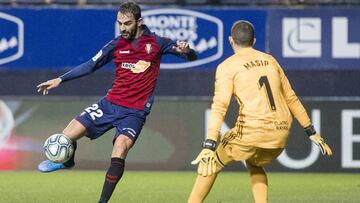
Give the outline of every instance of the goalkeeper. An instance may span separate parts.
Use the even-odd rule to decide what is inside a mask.
[[[292,115],[298,120],[307,135],[314,143],[318,145],[323,155],[332,156],[332,151],[324,140],[315,130],[306,111],[293,90],[282,68],[272,56],[254,49],[253,46],[255,42],[253,25],[247,21],[240,20],[233,24],[229,41],[235,53],[219,65],[216,72],[215,89],[207,133],[208,137],[203,143],[202,150],[192,164],[198,164],[198,176],[188,200],[189,203],[198,203],[203,202],[210,190],[219,172],[228,164],[235,161],[245,160],[251,179],[253,196],[256,203],[264,203],[268,201],[268,182],[264,167],[279,156],[286,145],[292,122]],[[235,127],[229,130],[220,140],[218,145],[220,129],[233,94],[239,105],[239,112]]]

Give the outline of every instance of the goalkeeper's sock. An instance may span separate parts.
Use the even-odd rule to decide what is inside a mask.
[[[124,159],[118,158],[113,157],[112,159],[111,157],[111,164],[108,170],[106,175],[105,180],[102,191],[100,201],[99,199],[99,203],[103,203],[108,201],[110,198],[118,182],[121,178],[123,174],[124,171],[125,161]]]
[[[72,143],[74,147],[74,151],[72,157],[66,162],[62,164],[66,167],[71,167],[75,165],[74,159],[75,157],[75,152],[77,148],[77,143],[76,141]]]

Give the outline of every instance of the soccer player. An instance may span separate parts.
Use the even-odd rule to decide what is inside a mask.
[[[303,106],[296,95],[282,69],[278,63],[272,56],[254,49],[253,46],[255,42],[253,25],[247,21],[240,20],[233,24],[229,41],[235,53],[224,61],[217,67],[214,96],[207,130],[208,136],[202,145],[203,149],[192,164],[198,164],[198,175],[188,201],[190,203],[198,203],[203,202],[210,190],[219,172],[231,162],[245,160],[251,179],[253,196],[256,203],[265,203],[268,199],[268,189],[267,178],[264,167],[277,157],[283,150],[286,145],[292,122],[292,114],[294,115],[312,141],[319,146],[323,155],[332,156],[332,151],[321,136],[317,134]],[[235,126],[224,135],[217,146],[222,123],[233,94],[239,105],[239,114]]]
[[[58,87],[61,83],[87,75],[95,71],[112,60],[116,66],[115,77],[111,88],[105,97],[101,99],[96,103],[87,108],[70,122],[62,132],[73,141],[76,148],[76,141],[84,136],[95,139],[101,136],[110,129],[115,128],[115,135],[113,141],[113,147],[110,166],[106,174],[105,180],[99,202],[107,202],[110,198],[118,182],[122,177],[125,165],[125,161],[127,154],[136,141],[145,122],[146,117],[150,112],[154,97],[154,90],[158,75],[161,57],[165,54],[172,54],[191,61],[196,60],[197,56],[196,52],[190,48],[188,43],[183,41],[175,42],[167,38],[163,38],[151,32],[146,25],[142,24],[141,11],[140,7],[134,2],[126,2],[120,5],[117,15],[117,23],[119,24],[121,35],[107,43],[92,59],[76,67],[63,75],[59,77],[42,83],[37,86],[39,92],[46,96],[51,89]],[[65,169],[73,167],[75,163],[74,156],[68,161],[63,164],[56,163],[46,160],[39,164],[38,169],[42,172],[51,172],[60,169]]]

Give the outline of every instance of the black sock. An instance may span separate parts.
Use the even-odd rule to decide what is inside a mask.
[[[118,182],[121,178],[124,172],[125,160],[120,158],[113,158],[115,157],[111,158],[111,164],[106,174],[105,180],[102,191],[100,201],[99,199],[99,203],[103,203],[107,202],[110,198]]]
[[[74,152],[71,158],[67,162],[63,163],[65,165],[63,166],[69,167],[73,166],[75,164],[74,160],[75,154],[75,152],[77,148],[77,142],[75,142],[77,141],[73,142],[74,150]]]

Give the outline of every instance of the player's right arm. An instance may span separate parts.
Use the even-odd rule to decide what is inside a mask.
[[[233,75],[229,66],[222,62],[217,69],[215,79],[215,88],[213,100],[210,117],[208,124],[207,134],[208,138],[204,141],[202,146],[203,148],[195,160],[190,163],[193,164],[198,164],[198,174],[203,176],[207,176],[211,175],[216,172],[215,154],[216,144],[220,136],[220,132],[221,126],[224,120],[225,115],[231,100],[231,97],[233,93]]]
[[[304,129],[305,133],[309,136],[309,139],[317,145],[320,149],[323,155],[330,156],[332,155],[332,151],[325,141],[316,131],[304,107],[295,93],[290,84],[290,83],[283,70],[274,58],[273,60],[276,65],[277,65],[280,76],[280,77],[282,88],[283,93],[287,104],[292,114],[293,114],[300,124]]]
[[[42,92],[43,95],[47,95],[49,92],[49,90],[55,88],[59,86],[62,81],[61,78],[54,78],[56,79],[52,79],[45,82],[41,83],[38,85],[37,86],[38,89],[37,92]]]
[[[209,119],[207,132],[208,138],[216,142],[217,142],[220,136],[220,132],[223,121],[232,97],[234,84],[233,83],[233,78],[234,76],[232,72],[232,68],[227,63],[223,63],[219,65],[216,71],[215,79],[213,103],[212,102],[210,117]]]
[[[49,92],[49,90],[57,87],[63,82],[68,81],[85,76],[97,70],[102,67],[106,64],[113,59],[114,55],[113,51],[116,45],[118,38],[116,38],[108,42],[93,58],[88,61],[76,67],[57,78],[52,79],[37,85],[38,91],[38,92],[42,92],[43,95],[47,95]]]

